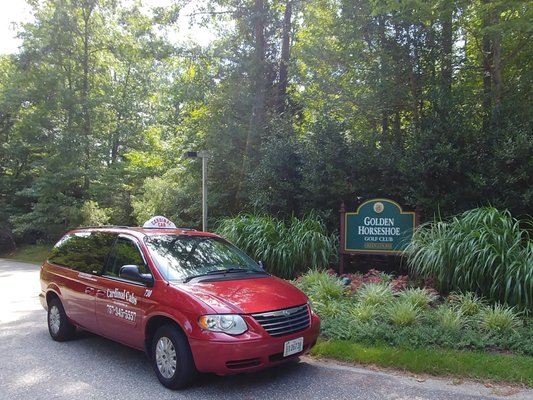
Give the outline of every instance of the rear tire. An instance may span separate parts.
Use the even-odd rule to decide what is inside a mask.
[[[71,339],[74,335],[76,327],[70,323],[67,317],[61,302],[58,298],[54,298],[49,302],[48,307],[47,320],[49,333],[53,340],[61,342]]]
[[[168,324],[160,327],[156,332],[153,338],[151,355],[153,367],[160,382],[166,387],[170,389],[181,389],[191,384],[196,375],[196,370],[189,344],[185,335],[177,326]]]

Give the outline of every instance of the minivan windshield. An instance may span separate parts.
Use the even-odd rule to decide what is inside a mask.
[[[260,266],[243,252],[228,242],[220,238],[205,236],[171,235],[159,235],[155,236],[146,236],[145,242],[154,261],[165,279],[171,281],[175,280],[188,281],[197,277],[219,276],[239,273],[244,274],[262,274],[267,275]]]

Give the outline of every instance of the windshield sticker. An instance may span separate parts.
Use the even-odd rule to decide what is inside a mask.
[[[116,288],[112,290],[110,289],[107,290],[107,298],[114,299],[118,299],[127,301],[132,304],[135,305],[137,304],[137,297],[132,293],[128,291]]]

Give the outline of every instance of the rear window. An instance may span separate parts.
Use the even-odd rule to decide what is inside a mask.
[[[65,236],[54,246],[48,259],[50,263],[56,264],[82,272],[93,274],[97,274],[101,272],[111,248],[116,238],[115,234],[104,232],[76,232]]]

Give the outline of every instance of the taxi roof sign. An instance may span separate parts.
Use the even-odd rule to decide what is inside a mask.
[[[165,217],[163,216],[155,216],[150,219],[144,223],[143,228],[161,228],[176,229],[176,225],[171,221]]]

